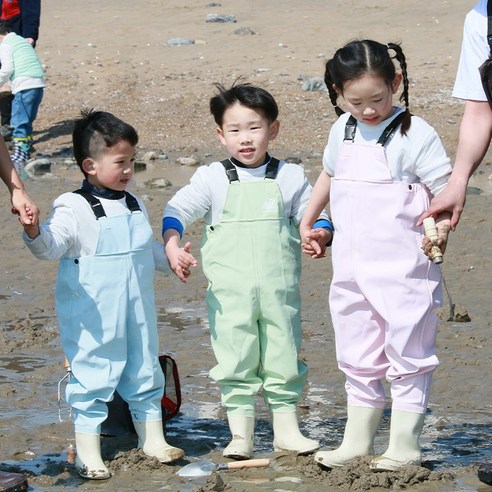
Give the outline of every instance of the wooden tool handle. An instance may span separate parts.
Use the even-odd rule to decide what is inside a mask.
[[[270,459],[251,459],[249,460],[243,460],[227,463],[227,469],[241,469],[246,468],[267,467],[270,463]]]
[[[443,255],[440,249],[437,245],[438,233],[435,222],[433,217],[429,217],[424,219],[423,223],[425,234],[428,238],[430,238],[433,244],[430,254],[430,258],[434,263],[439,264],[443,262]]]

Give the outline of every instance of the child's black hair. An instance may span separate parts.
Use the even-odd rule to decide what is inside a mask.
[[[0,35],[6,35],[13,31],[12,30],[12,29],[8,22],[0,20]]]
[[[82,165],[84,159],[91,158],[95,159],[104,152],[108,148],[112,147],[121,141],[127,141],[131,146],[136,146],[138,142],[138,135],[134,127],[118,118],[111,113],[89,109],[82,109],[81,116],[75,123],[72,135],[73,147],[73,151],[76,162],[84,173]]]
[[[393,50],[395,54],[394,58],[399,62],[403,80],[403,91],[399,100],[405,103],[406,113],[401,125],[401,134],[405,135],[411,125],[411,114],[409,108],[409,100],[408,91],[409,85],[406,60],[400,45],[395,43],[384,44],[371,40],[357,40],[349,43],[336,51],[335,55],[326,63],[325,76],[325,82],[329,92],[329,96],[338,116],[345,112],[337,104],[338,94],[333,86],[337,87],[342,92],[345,83],[368,74],[373,74],[381,77],[389,86],[393,81],[396,74],[393,58],[389,55],[389,50]]]
[[[262,111],[266,119],[271,123],[277,120],[278,114],[278,106],[273,96],[267,91],[259,87],[246,83],[237,83],[237,79],[228,90],[220,82],[213,85],[218,89],[218,93],[210,99],[210,110],[218,126],[222,127],[224,114],[227,109],[237,103],[249,108]]]

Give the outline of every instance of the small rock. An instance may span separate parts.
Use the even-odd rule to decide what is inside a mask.
[[[443,418],[439,418],[434,424],[437,430],[443,430],[447,425],[447,421]]]
[[[25,166],[25,171],[30,174],[37,175],[44,174],[50,172],[51,168],[51,161],[45,157],[41,159],[36,159],[27,163]]]
[[[76,160],[72,158],[68,158],[63,160],[63,164],[68,167],[74,167],[78,166]]]
[[[325,83],[323,79],[320,77],[314,77],[312,78],[306,79],[303,83],[302,89],[305,91],[314,91],[327,92],[327,88]]]
[[[153,151],[149,151],[144,154],[141,159],[144,161],[147,161],[156,160],[158,157],[157,153]]]
[[[460,322],[464,323],[467,322],[471,322],[471,319],[466,309],[466,308],[459,306],[455,306],[454,315],[454,321],[456,322]]]
[[[200,165],[200,160],[198,157],[194,156],[189,156],[191,157],[180,157],[176,159],[176,163],[183,165],[192,167]]]
[[[136,172],[138,172],[143,171],[147,169],[147,164],[144,162],[140,160],[136,160],[138,161],[135,161],[134,168]]]
[[[144,184],[147,188],[156,189],[160,189],[172,186],[171,182],[165,178],[156,178],[147,181],[146,180]]]
[[[256,33],[251,28],[247,27],[242,27],[240,28],[235,30],[233,33],[234,34],[243,36],[248,35],[255,35]]]
[[[483,193],[483,190],[477,187],[469,186],[468,188],[467,186],[466,193],[468,195],[479,195]]]
[[[484,463],[480,464],[477,471],[479,480],[484,483],[490,485],[492,485],[492,463]]]
[[[192,39],[186,38],[173,38],[168,40],[166,43],[169,46],[174,46],[191,45],[195,43],[196,42]]]
[[[237,23],[236,19],[234,15],[212,14],[207,14],[205,22],[210,23]]]

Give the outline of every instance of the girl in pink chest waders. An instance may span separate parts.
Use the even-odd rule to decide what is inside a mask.
[[[432,373],[438,365],[436,353],[437,316],[435,310],[442,305],[441,278],[439,267],[430,261],[422,249],[424,237],[423,227],[417,227],[418,218],[429,208],[431,194],[444,189],[452,168],[436,132],[422,120],[412,117],[408,109],[408,82],[405,57],[399,45],[365,40],[350,43],[336,52],[326,65],[325,78],[331,101],[340,117],[344,113],[337,105],[337,96],[342,96],[350,112],[350,117],[338,120],[331,132],[323,163],[324,168],[315,186],[301,225],[303,244],[309,243],[309,229],[313,216],[329,201],[335,229],[332,251],[333,273],[329,301],[336,342],[337,361],[346,378],[347,420],[342,444],[335,450],[318,452],[314,458],[322,467],[331,468],[345,465],[356,457],[374,455],[374,440],[386,403],[383,379],[389,383],[392,403],[389,445],[385,453],[371,461],[371,468],[378,470],[396,470],[407,464],[421,465],[421,453],[419,441],[429,398]],[[407,106],[406,111],[393,107],[392,98],[403,80],[402,98]],[[402,72],[397,74],[389,50],[394,51]],[[441,229],[450,227],[446,217],[438,217]],[[317,257],[305,247],[305,252]]]
[[[384,145],[391,132],[385,132],[377,145],[355,144],[349,138],[342,146],[331,183],[331,211],[337,228],[332,250],[334,271],[329,300],[333,323],[336,332],[338,365],[346,375],[346,387],[349,405],[384,409],[385,395],[381,381],[385,377],[391,385],[391,394],[394,409],[422,413],[426,411],[432,372],[438,364],[435,349],[437,317],[433,311],[441,305],[440,273],[438,266],[430,262],[421,250],[422,238],[421,228],[415,226],[416,219],[429,205],[428,191],[420,184],[410,184],[392,179],[386,159]],[[346,128],[355,127],[355,119],[350,119]],[[399,118],[395,117],[393,127],[395,132]]]

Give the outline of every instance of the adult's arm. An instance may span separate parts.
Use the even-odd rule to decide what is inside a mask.
[[[25,190],[24,185],[12,163],[6,146],[2,137],[0,135],[0,177],[7,187],[11,196],[12,212],[19,214],[21,222],[25,224],[38,224],[39,211],[37,206],[32,201]]]
[[[19,5],[21,12],[21,30],[20,35],[27,39],[32,39],[34,46],[39,36],[40,17],[41,9],[41,0],[20,0]]]
[[[492,136],[492,111],[488,102],[467,100],[460,126],[456,157],[452,173],[447,186],[443,191],[433,198],[430,207],[419,219],[420,225],[424,218],[437,215],[441,212],[448,211],[452,213],[451,228],[455,229],[458,223],[466,201],[466,190],[470,177],[480,164],[488,149]]]

